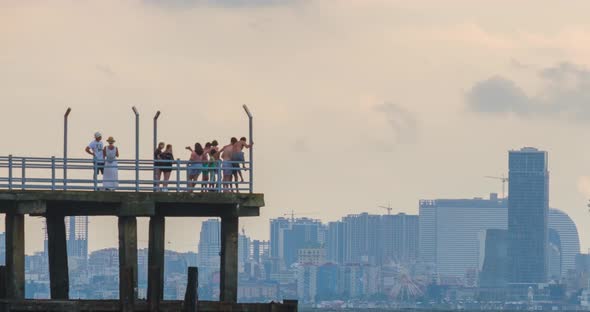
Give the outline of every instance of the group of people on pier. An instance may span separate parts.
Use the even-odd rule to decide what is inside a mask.
[[[201,191],[217,191],[218,182],[226,192],[239,192],[239,183],[244,182],[242,171],[245,161],[244,148],[251,148],[253,143],[248,144],[247,139],[243,137],[239,139],[232,137],[230,143],[220,148],[217,139],[203,144],[195,142],[194,147],[188,146],[185,148],[191,153],[187,165],[187,191],[191,193],[197,184],[202,184]],[[117,141],[111,136],[107,140],[108,146],[103,145],[101,132],[96,132],[93,139],[84,150],[93,157],[96,170],[95,175],[103,174],[103,188],[108,191],[115,191],[118,187],[118,167],[117,160],[119,156],[119,149],[113,144]],[[154,163],[154,191],[167,191],[172,171],[177,169],[172,145],[160,142],[155,150],[153,155]]]

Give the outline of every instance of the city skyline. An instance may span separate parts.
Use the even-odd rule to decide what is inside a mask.
[[[417,213],[419,199],[484,197],[491,192],[501,193],[501,183],[483,178],[488,175],[499,176],[508,171],[504,157],[507,150],[533,145],[551,153],[551,205],[567,212],[581,229],[590,224],[586,203],[590,195],[590,148],[580,141],[587,129],[588,39],[590,26],[584,13],[590,9],[590,3],[575,1],[566,5],[556,3],[477,1],[384,1],[380,0],[304,1],[257,1],[255,5],[235,5],[236,1],[175,1],[176,5],[165,5],[164,1],[98,2],[45,2],[6,0],[0,4],[0,35],[2,50],[0,81],[5,88],[0,97],[6,120],[0,127],[1,133],[10,134],[24,126],[28,130],[4,137],[4,154],[46,156],[61,155],[61,119],[66,108],[72,106],[70,156],[86,157],[83,150],[97,130],[116,137],[123,158],[133,157],[133,117],[129,107],[135,105],[142,115],[142,159],[151,156],[151,116],[160,109],[160,139],[173,144],[178,157],[189,158],[181,149],[197,141],[220,140],[247,134],[247,123],[240,105],[248,104],[256,116],[257,191],[266,193],[267,206],[258,220],[245,220],[242,225],[254,238],[265,239],[270,233],[261,223],[294,210],[331,222],[335,215],[354,214],[390,202],[398,212]],[[116,221],[108,218],[90,219],[91,251],[116,244]],[[168,228],[171,248],[181,251],[196,247],[197,239],[186,240],[188,231],[199,230],[199,220],[173,220]],[[27,252],[43,249],[41,220],[27,219],[28,236],[33,238]],[[344,154],[366,148],[360,171],[345,157],[330,157],[318,152],[332,149]],[[140,219],[140,240],[147,240],[147,222]],[[590,247],[590,233],[580,233],[582,249]],[[306,170],[297,170],[284,164],[295,164]]]

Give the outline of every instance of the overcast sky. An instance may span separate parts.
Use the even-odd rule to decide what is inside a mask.
[[[363,212],[386,213],[376,206],[391,202],[395,212],[417,213],[419,199],[484,197],[491,192],[501,192],[501,183],[483,176],[507,173],[508,150],[531,145],[549,151],[550,205],[568,213],[578,226],[584,252],[590,245],[585,229],[590,222],[586,201],[590,196],[590,147],[585,140],[590,129],[590,26],[588,1],[465,1],[327,0],[205,0],[72,1],[1,0],[0,5],[0,92],[2,155],[61,156],[63,111],[72,106],[70,156],[85,157],[83,150],[97,129],[116,138],[123,158],[133,158],[134,131],[131,106],[136,105],[142,115],[142,158],[151,157],[151,119],[156,110],[161,110],[160,138],[176,147],[176,157],[188,158],[182,146],[247,134],[247,124],[240,105],[248,104],[255,115],[256,191],[265,193],[266,204],[261,217],[242,220],[247,235],[268,240],[268,220],[292,211],[329,222],[347,214]],[[167,228],[168,248],[196,251],[200,220],[171,219]],[[90,250],[117,245],[116,218],[93,218],[90,225]],[[42,249],[42,224],[39,218],[28,218],[27,227],[27,253]],[[140,246],[147,246],[147,220],[140,220]]]

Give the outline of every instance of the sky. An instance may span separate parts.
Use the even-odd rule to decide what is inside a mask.
[[[1,0],[0,7],[0,129],[3,140],[2,155],[61,156],[63,112],[71,106],[69,157],[86,157],[83,150],[96,130],[116,138],[122,158],[134,158],[134,121],[131,107],[136,105],[141,115],[141,158],[151,158],[152,118],[157,109],[162,111],[159,124],[160,139],[174,145],[177,157],[188,158],[183,146],[217,139],[221,142],[247,134],[247,121],[240,105],[247,104],[255,115],[255,192],[263,192],[267,201],[260,217],[240,220],[245,232],[256,239],[269,239],[269,219],[291,213],[331,221],[359,212],[387,213],[376,206],[391,203],[394,212],[417,214],[419,199],[487,197],[490,192],[501,193],[501,182],[483,177],[507,174],[508,151],[530,145],[549,152],[550,205],[569,214],[578,226],[583,252],[590,247],[590,237],[584,230],[590,222],[587,202],[590,197],[590,147],[584,139],[590,130],[590,23],[587,18],[590,2],[573,0],[567,2],[440,0],[189,0],[81,1]],[[167,224],[167,248],[196,252],[201,219],[170,219]],[[91,218],[90,250],[117,245],[116,218]],[[27,254],[43,248],[42,219],[27,218]],[[139,219],[139,246],[147,246],[147,219]]]

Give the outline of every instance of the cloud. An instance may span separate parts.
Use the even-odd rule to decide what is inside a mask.
[[[398,105],[391,103],[386,103],[374,106],[374,111],[382,114],[393,131],[394,139],[394,144],[405,143],[413,143],[417,140],[418,134],[418,122],[415,114]]]
[[[513,81],[507,78],[499,76],[492,77],[474,84],[466,95],[467,108],[471,111],[483,114],[491,114],[495,115],[512,114],[522,118],[555,118],[568,121],[585,121],[590,120],[590,71],[585,67],[566,62],[555,66],[541,69],[537,74],[543,85],[542,89],[532,95],[528,95]]]
[[[255,7],[275,6],[292,4],[297,2],[301,2],[303,0],[143,0],[143,3],[167,8],[191,8],[201,6],[226,7],[236,7],[240,8]]]

